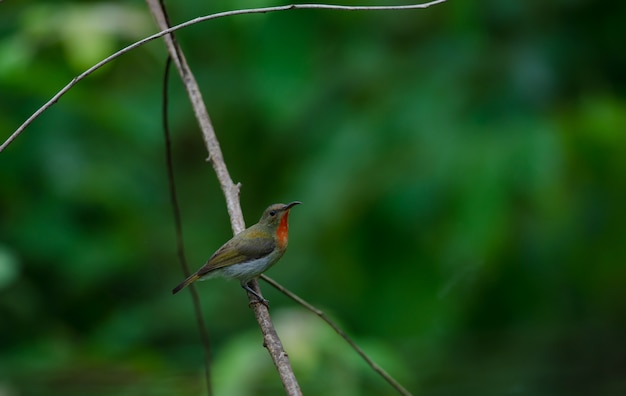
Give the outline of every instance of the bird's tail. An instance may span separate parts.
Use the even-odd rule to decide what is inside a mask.
[[[172,290],[172,294],[175,294],[187,286],[200,278],[200,276],[196,273],[194,273],[178,285]]]

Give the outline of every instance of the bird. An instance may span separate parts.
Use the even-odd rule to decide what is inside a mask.
[[[263,213],[258,223],[253,225],[236,235],[217,250],[202,267],[179,284],[171,291],[174,295],[195,281],[219,277],[239,280],[242,287],[258,298],[260,302],[267,306],[269,302],[248,286],[248,282],[257,277],[277,262],[285,253],[288,243],[288,220],[290,209],[301,202],[295,201],[287,204],[278,203],[269,206]]]

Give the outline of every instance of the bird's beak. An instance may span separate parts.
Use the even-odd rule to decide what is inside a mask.
[[[285,205],[283,208],[284,211],[291,209],[293,206],[298,205],[303,203],[298,201],[294,201],[290,203]]]

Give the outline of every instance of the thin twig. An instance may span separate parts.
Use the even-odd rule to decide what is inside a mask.
[[[319,317],[324,321],[351,346],[366,362],[370,367],[380,375],[403,396],[411,396],[411,393],[407,390],[397,381],[381,367],[376,364],[346,333],[323,312],[300,297],[284,287],[271,278],[264,274],[259,277],[281,292]]]
[[[184,273],[185,277],[189,276],[190,270],[186,259],[182,227],[182,223],[175,182],[171,144],[171,136],[169,128],[168,113],[168,84],[171,61],[171,57],[167,57],[163,81],[163,87],[162,118],[165,146],[166,167],[168,178],[168,187],[175,226],[177,254]],[[211,351],[210,342],[206,325],[203,318],[200,300],[196,287],[192,284],[190,288],[192,300],[200,337],[203,346],[205,362],[205,380],[207,388],[207,396],[213,396],[211,374]]]
[[[321,4],[296,4],[281,6],[227,11],[196,18],[166,29],[136,42],[116,52],[85,71],[73,79],[47,102],[35,112],[21,125],[10,135],[0,147],[0,153],[16,138],[37,118],[45,111],[58,101],[64,94],[80,81],[101,67],[122,55],[136,48],[156,39],[183,28],[199,23],[214,19],[236,15],[275,12],[299,9],[321,9],[351,11],[368,11],[401,10],[422,9],[442,3],[448,0],[435,0],[427,3],[420,4],[397,6],[348,6]],[[229,214],[232,214],[231,210],[235,208],[229,208]]]

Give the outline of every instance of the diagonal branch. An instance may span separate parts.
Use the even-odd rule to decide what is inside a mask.
[[[239,185],[234,184],[229,174],[222,155],[221,150],[197,83],[178,44],[170,34],[164,37],[168,51],[174,61],[191,101],[195,114],[200,126],[209,154],[210,161],[216,173],[225,196],[234,234],[241,232],[245,227],[239,201]],[[277,369],[287,395],[301,395],[300,388],[290,363],[290,361],[274,328],[266,305],[254,302],[258,299],[248,292],[249,299],[264,337],[264,345],[268,350]],[[160,28],[164,30],[168,28],[167,18],[158,0],[146,0],[151,12]],[[260,294],[258,282],[255,280],[249,283]]]
[[[21,125],[10,135],[0,147],[0,153],[15,139],[37,118],[45,111],[53,105],[77,83],[101,67],[122,55],[151,41],[183,28],[202,22],[223,17],[246,14],[275,12],[299,9],[323,9],[349,11],[371,11],[424,9],[444,2],[448,0],[435,0],[426,3],[400,6],[348,6],[321,4],[294,4],[282,6],[236,10],[223,12],[200,17],[196,18],[166,29],[136,42],[116,52],[85,71],[73,79],[59,91],[47,102],[35,112]],[[234,207],[229,207],[229,214],[236,212]],[[243,219],[240,224],[243,225]]]
[[[322,311],[309,303],[308,302],[284,287],[274,280],[266,275],[263,274],[259,277],[284,294],[316,315],[324,321],[341,337],[364,359],[367,364],[393,387],[403,396],[411,396],[411,393],[407,390],[397,381],[381,367],[372,360],[347,334],[333,321]]]

